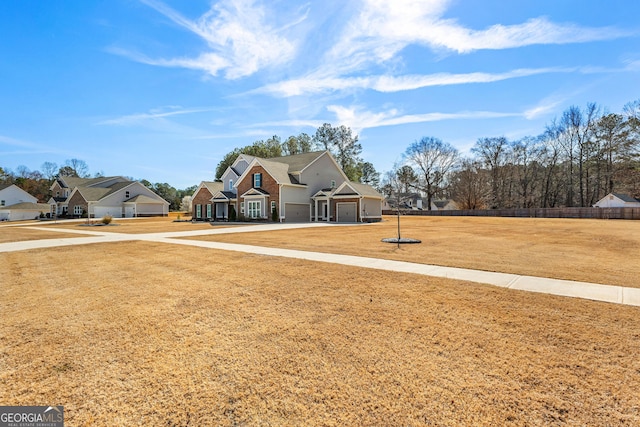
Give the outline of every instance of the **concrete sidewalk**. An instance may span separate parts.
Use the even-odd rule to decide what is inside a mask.
[[[141,234],[129,234],[88,230],[72,230],[48,227],[27,227],[32,229],[82,234],[92,236],[85,237],[39,240],[7,243],[0,244],[0,252],[6,252],[73,245],[103,243],[126,241],[148,241],[169,244],[193,246],[217,250],[241,252],[271,256],[301,259],[310,261],[346,265],[357,267],[416,274],[492,285],[512,289],[593,300],[635,306],[640,306],[640,289],[573,281],[467,269],[355,256],[226,243],[182,239],[194,236],[310,227],[337,226],[333,224],[311,223],[309,224],[272,224],[185,231]]]

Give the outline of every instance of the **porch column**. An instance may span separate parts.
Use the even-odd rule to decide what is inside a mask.
[[[314,198],[315,214],[315,222],[318,222],[318,202],[317,198]]]
[[[331,212],[331,200],[328,196],[326,200],[327,204],[327,215],[326,222],[330,222]]]

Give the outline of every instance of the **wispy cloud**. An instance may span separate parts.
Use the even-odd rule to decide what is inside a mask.
[[[251,92],[283,97],[365,89],[381,92],[397,92],[433,86],[474,83],[485,83],[546,73],[598,73],[606,70],[571,67],[552,67],[514,70],[501,73],[487,73],[479,72],[456,74],[446,73],[396,76],[396,69],[392,73],[377,75],[357,74],[385,64],[395,64],[407,46],[414,45],[426,47],[434,51],[448,51],[464,54],[483,49],[507,49],[539,44],[567,44],[612,39],[631,35],[632,32],[612,27],[588,28],[569,23],[561,24],[552,22],[546,17],[533,18],[521,24],[511,25],[497,24],[484,29],[467,28],[455,20],[442,18],[450,6],[450,0],[400,0],[394,1],[364,0],[360,11],[343,29],[339,38],[326,52],[319,66],[301,76],[266,85]]]
[[[484,119],[514,117],[522,117],[524,113],[518,112],[466,111],[451,113],[436,112],[419,114],[403,114],[399,109],[390,109],[379,112],[368,111],[359,107],[348,107],[337,105],[329,105],[326,110],[334,114],[336,120],[286,120],[255,124],[255,126],[266,127],[275,127],[279,126],[300,128],[307,127],[314,129],[329,121],[337,125],[344,125],[359,133],[366,129],[415,123],[432,122],[447,120],[470,119]]]
[[[146,55],[119,48],[110,48],[109,51],[146,64],[169,67],[180,67],[201,70],[210,75],[215,76],[222,72],[226,78],[231,80],[248,76],[263,68],[290,61],[296,52],[297,47],[296,42],[288,39],[282,35],[283,30],[295,25],[307,17],[303,11],[278,27],[271,26],[271,22],[281,22],[278,15],[252,0],[225,0],[213,5],[210,10],[194,21],[187,18],[165,4],[156,0],[140,0],[178,25],[198,36],[207,43],[209,50],[193,58],[152,58]]]
[[[311,75],[301,78],[284,81],[264,86],[251,92],[254,93],[268,93],[273,95],[286,97],[351,89],[369,89],[385,93],[412,90],[433,86],[438,86],[495,82],[510,79],[548,73],[563,73],[576,72],[576,68],[549,67],[551,68],[525,69],[518,69],[502,73],[486,73],[480,72],[455,74],[451,73],[441,73],[422,75],[411,75],[397,76],[387,75],[356,77],[318,77]]]
[[[367,111],[354,107],[347,107],[335,105],[329,105],[326,110],[334,113],[338,124],[343,124],[349,126],[358,133],[364,129],[415,123],[432,122],[447,120],[470,119],[483,119],[513,117],[521,117],[522,113],[482,111],[464,111],[452,113],[447,113],[437,112],[418,114],[402,114],[398,109],[392,109],[381,112],[375,112]]]
[[[538,44],[564,44],[613,39],[630,35],[631,32],[612,27],[589,28],[570,23],[564,24],[551,22],[545,17],[537,17],[520,24],[512,25],[496,24],[485,29],[478,30],[465,27],[454,19],[447,19],[443,17],[449,6],[451,0],[399,0],[393,1],[365,0],[361,12],[352,24],[344,31],[341,41],[329,52],[329,58],[342,59],[346,68],[357,69],[364,63],[387,61],[395,56],[408,45],[416,44],[435,49],[444,49],[462,54],[484,49],[503,49],[520,47]]]
[[[193,109],[183,109],[177,106],[170,106],[168,107],[163,107],[156,109],[154,109],[147,113],[138,113],[101,121],[95,124],[102,125],[130,126],[150,121],[162,119],[173,116],[206,112],[213,111],[209,108]]]

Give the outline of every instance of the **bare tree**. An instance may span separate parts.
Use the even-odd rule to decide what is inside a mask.
[[[420,178],[416,187],[426,195],[427,199],[428,210],[431,210],[431,204],[434,196],[442,190],[450,172],[456,164],[459,154],[456,148],[434,137],[424,137],[419,141],[417,141],[410,145],[405,152],[405,156],[408,162],[414,165],[420,170],[421,174]]]
[[[64,166],[59,169],[59,175],[66,176],[71,176],[76,177],[85,178],[89,177],[89,169],[87,164],[82,160],[76,159],[74,158],[66,160]]]
[[[529,208],[538,205],[535,198],[539,196],[538,189],[542,172],[541,163],[544,153],[544,146],[541,145],[539,137],[525,137],[517,141],[512,144],[513,159],[515,164],[514,173],[514,178],[517,182],[518,186],[518,207]]]
[[[584,206],[588,205],[588,192],[589,170],[586,163],[591,159],[593,146],[592,141],[593,131],[599,115],[599,107],[594,103],[589,103],[583,112],[578,106],[570,106],[563,114],[559,124],[561,129],[562,138],[560,140],[569,162],[568,177],[567,206],[573,206],[575,203],[575,170],[574,166],[577,166],[577,173],[579,205]]]
[[[49,161],[43,163],[41,167],[43,175],[47,180],[52,181],[56,176],[58,172],[59,168],[57,164]]]
[[[481,209],[486,209],[488,199],[490,199],[491,192],[491,188],[487,171],[483,169],[481,163],[472,159],[464,159],[461,163],[461,167],[453,174],[451,186],[453,197],[460,209],[474,210]]]
[[[498,208],[505,207],[506,191],[506,167],[509,156],[509,150],[510,146],[508,140],[504,137],[493,137],[489,138],[479,138],[471,151],[480,157],[480,160],[489,171],[491,180],[492,198],[490,208]]]

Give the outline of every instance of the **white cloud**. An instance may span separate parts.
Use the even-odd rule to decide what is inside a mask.
[[[327,109],[335,114],[339,126],[343,124],[352,128],[356,133],[360,133],[363,129],[414,123],[431,122],[446,120],[467,119],[480,119],[514,117],[521,117],[522,113],[508,113],[485,111],[465,111],[453,113],[442,113],[438,112],[419,114],[401,114],[398,110],[394,109],[376,113],[368,111],[362,111],[355,107],[347,107],[335,105],[327,106]]]
[[[212,111],[212,109],[183,109],[178,106],[169,106],[167,107],[162,107],[154,109],[147,113],[138,113],[105,120],[97,123],[99,125],[110,125],[129,126],[139,124],[145,122],[162,119],[172,116],[198,113]]]
[[[611,39],[630,35],[630,32],[611,27],[592,28],[579,26],[574,24],[560,24],[549,21],[546,17],[533,18],[521,24],[511,25],[496,24],[485,29],[478,30],[465,27],[453,19],[442,18],[449,6],[450,0],[397,0],[393,1],[379,0],[365,0],[363,8],[353,24],[346,29],[340,42],[330,51],[329,58],[342,60],[345,69],[357,69],[365,63],[387,61],[395,56],[408,45],[415,44],[426,46],[435,49],[444,49],[462,53],[466,53],[483,49],[503,49],[520,47],[537,44],[566,44]]]
[[[236,79],[248,76],[263,68],[290,61],[296,53],[296,43],[281,35],[282,30],[295,25],[305,19],[307,15],[298,16],[285,23],[280,28],[274,27],[269,23],[279,20],[275,13],[270,13],[261,5],[255,4],[253,0],[225,0],[213,5],[210,10],[195,21],[190,20],[163,3],[155,0],[140,0],[174,22],[198,36],[208,44],[209,50],[193,58],[152,59],[145,55],[133,53],[117,48],[109,49],[113,53],[117,53],[146,64],[170,67],[181,67],[203,71],[213,76],[223,71],[227,79]]]
[[[575,72],[576,68],[565,68],[550,68],[528,69],[518,69],[502,73],[484,73],[480,72],[455,74],[449,73],[442,73],[423,75],[412,75],[396,76],[386,75],[359,77],[317,77],[313,75],[267,85],[251,92],[256,93],[268,93],[278,96],[286,97],[352,89],[369,89],[385,93],[419,89],[425,87],[477,83],[486,83],[547,73],[560,73]]]

